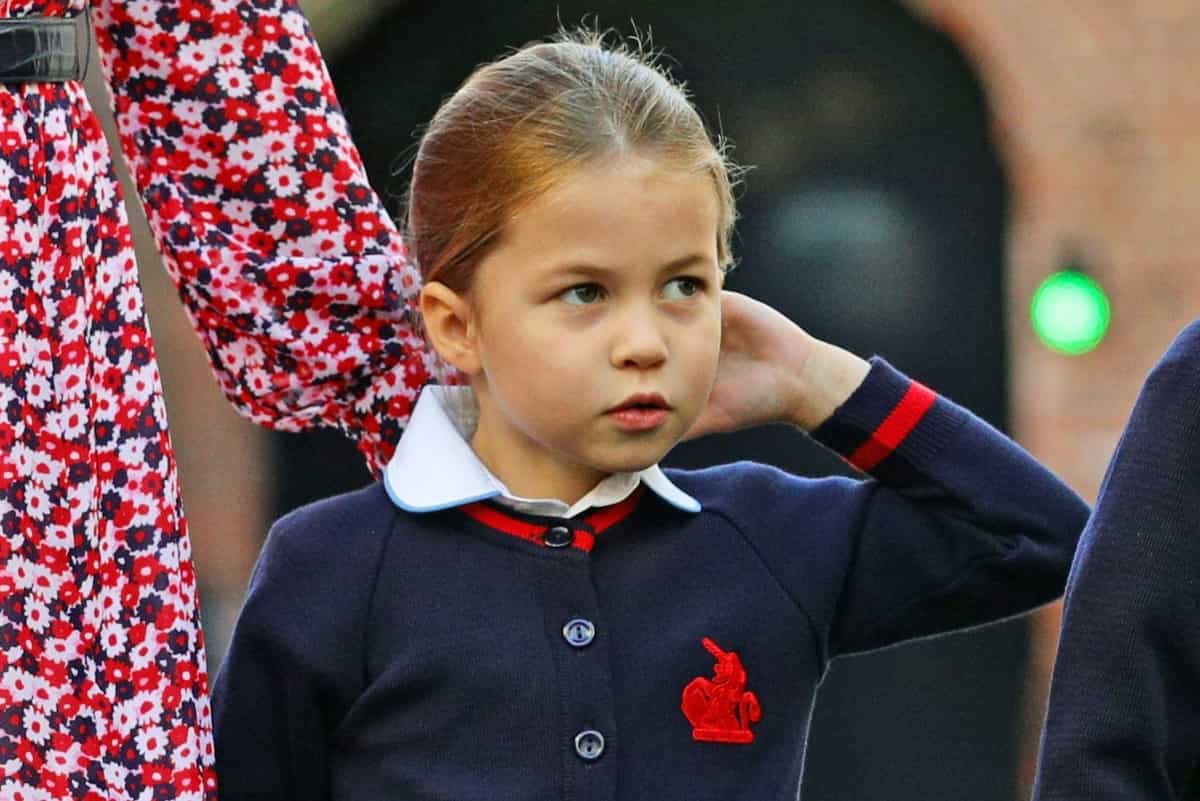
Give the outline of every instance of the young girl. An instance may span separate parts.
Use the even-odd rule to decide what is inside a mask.
[[[430,345],[470,386],[426,388],[379,484],[293,512],[271,529],[214,694],[218,779],[225,801],[240,799],[794,799],[814,693],[832,658],[1022,613],[1059,595],[1087,506],[1020,448],[974,416],[875,358],[869,363],[809,335],[761,303],[721,290],[735,215],[728,166],[681,89],[642,58],[587,36],[533,45],[476,71],[434,116],[414,163],[408,210],[408,244],[423,278],[419,304]],[[871,475],[865,480],[806,480],[749,462],[696,471],[662,470],[657,463],[682,437],[780,421],[793,423]]]

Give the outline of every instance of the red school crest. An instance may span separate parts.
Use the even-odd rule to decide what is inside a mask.
[[[761,721],[761,709],[754,693],[746,691],[747,673],[737,653],[724,651],[711,639],[706,637],[702,639],[703,646],[717,660],[713,678],[698,677],[689,682],[682,694],[682,711],[693,727],[693,739],[699,741],[747,744],[755,740],[749,725]]]

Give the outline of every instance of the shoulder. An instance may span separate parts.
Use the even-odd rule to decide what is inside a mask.
[[[1159,395],[1164,395],[1183,404],[1189,409],[1195,408],[1190,394],[1200,382],[1200,319],[1196,319],[1179,333],[1149,375],[1146,384],[1146,389],[1157,391]],[[1173,390],[1183,394],[1179,397],[1170,395]]]
[[[332,497],[301,507],[283,517],[272,526],[254,569],[234,635],[235,647],[271,650],[264,658],[282,663],[300,659],[308,669],[346,672],[344,654],[357,654],[374,591],[382,551],[388,542],[396,512],[378,484],[357,491]]]
[[[817,521],[825,514],[845,515],[848,509],[865,499],[873,482],[837,476],[814,478],[798,476],[772,466],[751,461],[741,461],[698,470],[666,469],[666,475],[681,489],[699,501],[705,512],[718,514],[736,522],[752,519],[757,521],[778,515],[789,517],[802,513]]]
[[[280,518],[272,527],[272,531],[296,532],[364,525],[390,525],[396,516],[397,509],[387,496],[386,492],[379,481],[357,490],[328,497],[297,508]]]
[[[1152,520],[1174,530],[1199,513],[1193,499],[1200,488],[1200,471],[1193,469],[1200,461],[1200,401],[1200,320],[1196,320],[1180,333],[1147,376],[1102,485],[1095,518],[1090,529],[1118,518],[1122,528],[1137,522],[1143,528]],[[1158,514],[1148,517],[1144,511],[1149,508],[1157,510]],[[1168,503],[1172,512],[1165,515]]]
[[[1181,359],[1195,359],[1200,358],[1200,318],[1197,318],[1184,328],[1176,338],[1168,353],[1168,357],[1176,356]]]
[[[391,502],[381,484],[377,482],[359,490],[334,496],[297,508],[277,520],[270,530],[260,558],[259,569],[274,562],[284,562],[288,568],[330,573],[339,572],[336,566],[370,563],[385,542],[396,521],[398,510]]]

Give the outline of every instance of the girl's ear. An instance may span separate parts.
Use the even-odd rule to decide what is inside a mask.
[[[477,327],[471,305],[467,299],[444,284],[435,281],[424,285],[420,295],[420,305],[426,336],[430,344],[441,358],[466,376],[475,376],[481,369],[478,348]]]

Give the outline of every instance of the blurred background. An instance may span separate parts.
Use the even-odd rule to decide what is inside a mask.
[[[741,191],[737,268],[729,285],[774,304],[816,335],[866,355],[877,353],[1006,430],[1091,501],[1142,378],[1176,332],[1200,311],[1196,182],[1200,177],[1200,86],[1200,11],[1191,0],[822,0],[733,4],[711,0],[540,0],[504,5],[413,0],[308,0],[305,5],[374,185],[397,215],[420,126],[478,63],[583,19],[623,31],[649,31],[711,125],[733,141],[736,161],[753,166]],[[1028,618],[836,663],[820,692],[805,775],[806,798],[1006,801],[1028,797],[1057,629],[1057,609]],[[269,434],[238,418],[217,392],[203,354],[158,263],[139,209],[131,204],[142,274],[162,371],[201,587],[210,664],[218,664],[261,541],[272,519],[300,504],[371,481],[356,453],[336,435]],[[803,438],[768,430],[715,438],[679,447],[669,462],[688,466],[750,457],[808,475],[844,471],[839,462]],[[97,108],[108,107],[95,68],[91,80]]]

